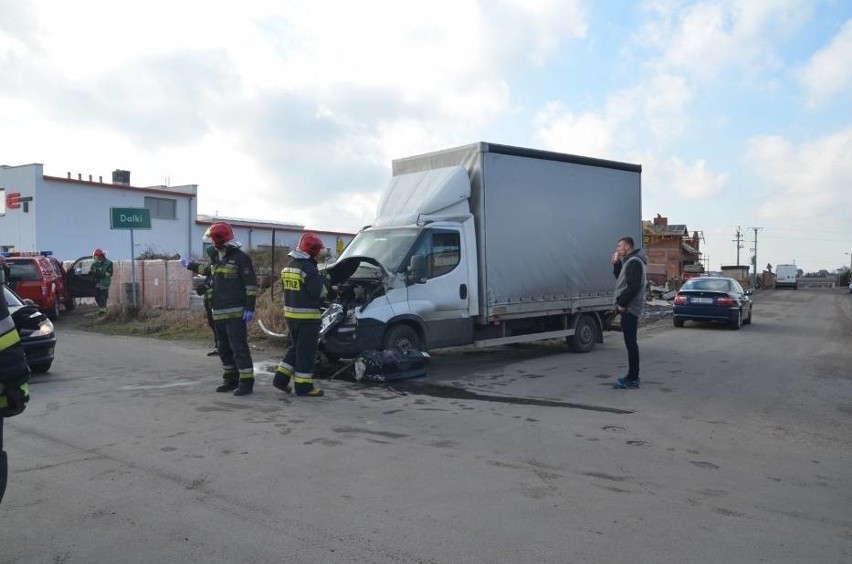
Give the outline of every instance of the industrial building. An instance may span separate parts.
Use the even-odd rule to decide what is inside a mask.
[[[203,255],[202,237],[207,228],[216,221],[228,221],[245,250],[268,248],[294,247],[305,228],[303,224],[255,219],[206,216],[197,214],[198,185],[137,187],[130,184],[130,171],[115,170],[110,181],[79,174],[73,179],[70,171],[65,178],[44,175],[43,165],[38,163],[16,166],[0,165],[0,251],[50,251],[62,261],[90,254],[96,246],[105,249],[112,260],[124,260],[152,255],[171,256],[176,255],[198,257]],[[353,238],[354,234],[310,229],[321,237],[333,258]],[[141,208],[149,210],[143,214],[150,217],[150,228],[128,228],[133,223],[123,224],[117,220],[121,211]]]

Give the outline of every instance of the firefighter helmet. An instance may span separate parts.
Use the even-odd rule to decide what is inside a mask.
[[[102,259],[105,257],[105,252],[100,248],[95,248],[92,254],[95,258]]]
[[[223,222],[218,222],[211,225],[205,232],[204,237],[212,242],[215,247],[222,247],[226,244],[234,240],[234,234],[230,224]]]
[[[322,241],[316,234],[308,232],[303,234],[300,239],[297,246],[298,250],[308,253],[312,257],[316,257],[324,247],[324,245]]]

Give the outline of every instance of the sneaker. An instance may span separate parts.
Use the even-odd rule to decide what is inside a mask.
[[[207,356],[218,356],[218,351],[216,347],[209,352],[208,351]]]
[[[638,377],[634,379],[626,377],[618,378],[616,382],[613,386],[614,389],[639,389],[641,381]]]
[[[296,395],[306,397],[322,397],[324,394],[324,390],[317,388],[312,388],[310,391],[302,393],[297,392]]]

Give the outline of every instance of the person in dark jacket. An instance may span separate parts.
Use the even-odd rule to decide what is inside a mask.
[[[215,329],[218,352],[223,366],[223,383],[216,388],[217,392],[232,392],[238,396],[252,394],[254,381],[253,364],[247,340],[247,324],[253,320],[257,293],[257,282],[251,258],[239,248],[240,244],[236,241],[231,226],[224,222],[216,222],[206,231],[205,238],[211,241],[215,249],[209,265],[193,262],[186,258],[180,260],[182,265],[197,274],[212,277],[212,304],[211,311]]]
[[[30,374],[26,361],[23,347],[13,319],[10,314],[4,295],[0,295],[0,502],[6,489],[8,471],[7,456],[3,448],[3,422],[6,417],[10,417],[20,414],[24,410],[29,399],[28,383]]]
[[[102,249],[96,248],[93,252],[94,260],[90,270],[90,274],[94,280],[95,286],[95,299],[101,315],[106,312],[108,297],[113,274],[113,262],[106,258],[105,253]]]
[[[305,233],[301,237],[296,249],[289,253],[290,259],[281,272],[284,306],[284,315],[289,331],[291,344],[277,369],[272,382],[275,387],[289,393],[291,377],[294,382],[295,393],[300,396],[313,397],[323,396],[324,392],[313,385],[313,373],[322,313],[320,308],[322,301],[327,295],[328,290],[324,277],[319,273],[316,258],[324,247],[322,240],[314,233]]]
[[[635,249],[633,237],[623,237],[617,241],[616,252],[612,255],[613,273],[616,278],[615,299],[617,312],[621,314],[621,323],[624,340],[628,355],[628,373],[623,377],[619,378],[613,386],[617,389],[632,389],[639,388],[641,382],[640,377],[638,338],[638,322],[644,308],[647,282],[646,267],[647,260],[640,249]]]

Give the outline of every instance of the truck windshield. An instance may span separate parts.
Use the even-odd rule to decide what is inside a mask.
[[[361,232],[356,236],[341,255],[339,260],[354,256],[361,256],[373,258],[377,261],[389,272],[398,272],[402,266],[403,261],[411,248],[419,232],[418,228],[396,228],[394,229],[378,229]]]

